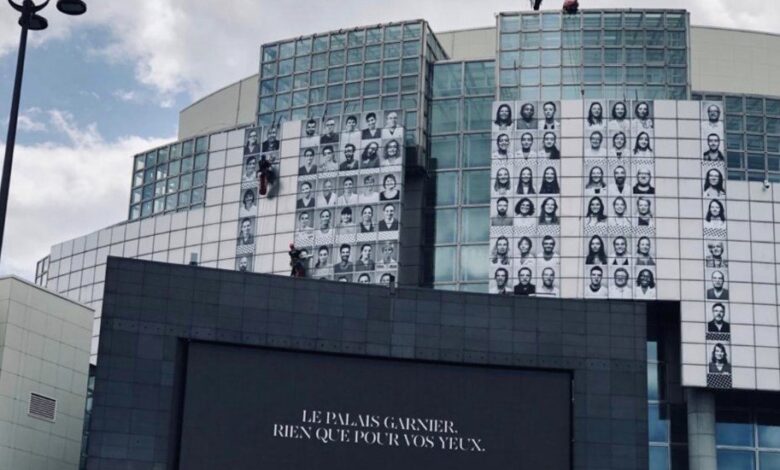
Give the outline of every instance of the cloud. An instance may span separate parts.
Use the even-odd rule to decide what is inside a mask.
[[[528,10],[528,3],[512,0],[496,0],[487,4],[468,0],[442,0],[438,1],[396,0],[391,8],[366,8],[365,0],[275,2],[246,0],[230,0],[216,4],[211,0],[170,0],[166,1],[126,0],[106,2],[90,1],[88,14],[70,19],[49,8],[45,12],[52,26],[50,30],[32,35],[38,42],[65,37],[75,28],[95,27],[108,32],[108,42],[103,41],[92,51],[107,61],[127,63],[133,65],[136,81],[156,94],[156,100],[171,104],[177,94],[184,93],[194,99],[257,72],[260,44],[315,33],[357,26],[418,18],[427,18],[435,31],[495,25],[494,13],[502,11]],[[582,3],[584,8],[688,8],[693,24],[774,31],[780,20],[780,3],[763,0],[744,0],[737,2],[722,0],[628,0],[588,0]],[[14,15],[5,15],[0,18],[0,56],[13,49],[19,37]],[[543,9],[558,10],[563,0],[545,0]]]
[[[113,92],[112,95],[119,100],[124,102],[137,103],[142,101],[140,93],[135,91],[131,90],[118,89]]]
[[[66,146],[48,142],[16,147],[0,273],[13,273],[33,280],[36,261],[48,254],[53,244],[89,233],[126,218],[131,177],[132,155],[174,140],[174,136],[164,139],[127,136],[108,142],[101,136],[95,123],[78,128],[71,114],[58,110],[40,111],[48,120],[47,125],[51,130],[68,138]],[[4,152],[4,143],[0,148]]]
[[[41,119],[41,109],[33,107],[23,111],[19,114],[17,123],[19,131],[30,132],[45,132],[47,128],[46,124]],[[6,125],[8,120],[6,119]]]

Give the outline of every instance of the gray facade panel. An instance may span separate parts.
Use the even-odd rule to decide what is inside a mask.
[[[208,269],[124,259],[109,258],[89,451],[89,469],[115,468],[140,469],[173,468],[177,446],[181,370],[186,339],[354,355],[571,371],[573,375],[573,469],[647,468],[646,304],[636,303],[508,298],[478,294],[453,293],[411,288],[395,289]]]

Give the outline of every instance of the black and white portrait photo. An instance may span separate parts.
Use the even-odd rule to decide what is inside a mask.
[[[492,129],[495,131],[504,131],[512,129],[514,121],[513,116],[512,105],[508,103],[499,103],[496,108],[494,114],[494,120],[492,124]]]
[[[257,207],[256,202],[257,199],[256,188],[248,188],[243,191],[242,201],[240,206],[239,215],[243,217],[256,215],[257,211]]]
[[[517,242],[516,247],[517,249],[515,253],[514,262],[516,266],[515,270],[523,266],[534,268],[536,264],[536,256],[534,250],[534,243],[530,236],[522,236]]]
[[[380,165],[379,155],[380,151],[380,144],[376,141],[371,141],[364,145],[361,153],[360,162],[360,168],[365,169],[378,168]]]
[[[362,140],[381,139],[382,133],[381,129],[381,125],[375,112],[370,112],[365,115],[364,120],[364,126],[362,130],[361,136]]]
[[[513,219],[509,212],[509,199],[506,197],[499,197],[494,204],[495,209],[491,215],[491,226],[513,226]]]
[[[541,273],[541,282],[537,283],[536,290],[536,295],[541,296],[558,297],[560,294],[559,288],[557,287],[556,272],[554,268],[549,266],[544,268]]]
[[[495,267],[499,267],[501,266],[509,268],[511,266],[512,260],[510,249],[510,240],[505,236],[499,236],[493,243],[491,250],[491,266]]]
[[[560,194],[560,186],[558,180],[558,172],[554,166],[546,166],[541,173],[541,182],[539,188],[539,194]]]
[[[595,235],[588,240],[587,249],[585,260],[585,265],[607,265],[608,260],[607,259],[605,244],[601,236]]]
[[[309,119],[305,121],[304,120],[302,125],[303,127],[301,134],[301,147],[314,147],[319,145],[318,122],[314,119]]]
[[[711,133],[706,136],[705,149],[703,156],[703,161],[718,162],[725,162],[725,158],[722,149],[722,140],[719,134]]]
[[[604,108],[601,102],[593,101],[588,107],[587,117],[585,123],[585,129],[592,131],[599,131],[603,139],[607,121],[606,121],[604,113]]]
[[[527,267],[523,267],[518,270],[517,277],[518,282],[515,286],[513,291],[515,295],[524,296],[528,296],[536,294],[536,286],[532,283],[533,275],[532,270]]]
[[[729,300],[729,291],[726,285],[726,277],[723,270],[714,270],[711,274],[709,285],[710,285],[706,292],[706,298],[709,300]]]
[[[382,219],[379,223],[379,232],[390,231],[397,231],[399,226],[398,216],[396,208],[394,204],[390,203],[382,205]]]
[[[600,298],[604,299],[608,298],[608,289],[604,281],[604,268],[598,266],[594,266],[588,269],[588,278],[587,285],[585,289],[585,297],[590,298]]]
[[[371,204],[379,202],[379,193],[377,189],[376,176],[374,173],[361,176],[362,180],[359,189],[358,199],[361,204]]]
[[[348,171],[357,170],[359,167],[359,163],[356,157],[357,148],[354,144],[350,143],[346,143],[342,149],[341,161],[339,165],[339,171]]]
[[[612,238],[612,250],[609,262],[610,266],[631,266],[631,258],[628,252],[628,239],[624,236],[620,235]]]
[[[610,299],[629,299],[633,298],[632,286],[630,284],[630,277],[628,269],[620,267],[612,270],[612,277],[608,292]]]
[[[511,293],[509,289],[509,272],[505,267],[500,267],[493,272],[493,279],[491,288],[492,292],[503,295],[507,295]]]
[[[606,145],[604,141],[604,135],[602,131],[598,130],[594,130],[589,133],[588,143],[585,147],[584,156],[587,158],[602,158],[607,156]]]
[[[725,188],[725,184],[723,174],[719,169],[711,168],[706,173],[703,185],[703,196],[706,198],[720,198],[725,197],[726,193]]]
[[[355,177],[348,176],[340,179],[340,186],[336,204],[338,205],[345,206],[354,205],[358,203],[358,198]]]
[[[404,135],[404,130],[399,121],[399,111],[390,111],[385,114],[384,121],[384,126],[382,130],[382,138],[385,140],[391,139],[398,143],[402,142]]]
[[[323,131],[320,137],[320,145],[330,145],[337,144],[340,139],[340,131],[338,128],[337,119],[332,117],[328,117],[323,120]]]
[[[301,158],[301,162],[298,174],[301,176],[312,175],[317,173],[317,162],[315,161],[316,153],[316,148],[307,148],[303,150]]]
[[[655,261],[652,255],[653,248],[651,239],[645,235],[637,239],[635,257],[635,265],[640,266],[655,266]]]
[[[716,302],[710,307],[711,313],[707,326],[707,331],[710,333],[730,333],[730,323],[726,319],[726,307],[724,303],[720,302]]]
[[[536,210],[533,198],[526,197],[522,197],[517,200],[514,210],[515,214],[514,225],[520,227],[531,227],[537,225]]]
[[[317,215],[315,236],[320,237],[328,237],[333,235],[333,227],[334,223],[333,208],[326,208],[317,211],[318,217]]]
[[[608,152],[608,156],[620,159],[631,155],[627,147],[628,141],[626,134],[622,131],[618,131],[612,136]]]
[[[622,101],[614,101],[611,105],[608,127],[610,133],[614,135],[617,133],[623,133],[624,138],[631,129],[628,113],[628,109],[626,103]]]
[[[588,172],[588,178],[585,187],[585,195],[605,195],[606,193],[607,185],[605,179],[604,170],[602,166],[595,165],[597,166],[592,166]]]
[[[646,101],[640,101],[635,103],[634,108],[634,113],[632,123],[632,135],[638,136],[642,133],[651,133],[654,127],[652,115],[651,103]]]
[[[506,161],[511,157],[511,139],[508,133],[500,133],[494,138],[493,152],[492,156],[493,160]]]
[[[332,207],[336,205],[337,196],[335,189],[336,184],[333,179],[318,180],[318,182],[320,187],[317,195],[316,206],[321,208],[328,207]]]
[[[315,201],[313,184],[309,181],[303,181],[299,186],[298,197],[296,204],[296,209],[303,209],[314,208],[316,203]]]
[[[247,156],[244,161],[242,176],[242,181],[246,182],[249,181],[256,181],[258,167],[257,158],[256,156]]]
[[[352,207],[347,206],[337,208],[338,218],[338,222],[336,228],[339,235],[351,235],[356,233],[357,227],[354,221],[354,216]]]
[[[584,221],[584,226],[589,227],[605,226],[607,223],[607,216],[604,201],[601,197],[595,196],[588,201]]]
[[[380,164],[381,167],[397,166],[401,165],[401,144],[399,140],[395,139],[383,140],[382,154]]]
[[[379,284],[386,287],[389,287],[394,285],[396,276],[392,273],[386,272],[380,275]]]
[[[615,227],[630,227],[632,224],[630,210],[626,200],[622,195],[611,199],[611,210],[609,220],[609,225]]]
[[[378,258],[376,264],[377,269],[381,270],[394,269],[398,267],[398,244],[396,241],[386,240],[387,241],[380,242],[378,246]]]
[[[339,171],[339,163],[336,149],[339,148],[334,144],[329,144],[321,146],[320,150],[320,157],[317,170],[319,173],[326,172],[335,172]]]
[[[636,226],[640,227],[645,226],[652,227],[650,226],[655,226],[655,223],[652,211],[652,200],[648,197],[638,197],[636,200]]]
[[[608,187],[608,191],[611,196],[626,195],[630,194],[630,184],[626,167],[622,165],[616,165],[612,170],[612,178]]]
[[[242,272],[252,272],[252,266],[253,256],[250,254],[246,254],[244,255],[240,255],[236,257],[236,270]]]
[[[525,131],[520,134],[519,143],[516,147],[515,157],[519,159],[523,159],[527,160],[536,158],[538,154],[535,148],[535,138],[532,131]]]
[[[333,271],[335,274],[348,273],[352,273],[355,268],[354,264],[352,261],[352,249],[350,245],[345,243],[340,245],[338,253],[339,259],[337,263],[333,267]]]
[[[728,264],[725,252],[725,245],[723,241],[719,240],[710,240],[706,242],[705,267],[710,268],[726,268]]]
[[[370,243],[362,243],[359,248],[358,258],[355,263],[355,271],[374,271],[376,268],[374,257],[374,245]]]
[[[722,343],[716,343],[712,349],[711,356],[708,368],[708,372],[711,374],[731,374],[731,366],[726,348]]]
[[[260,137],[259,135],[260,131],[258,128],[250,128],[245,131],[245,136],[244,155],[249,155],[258,154],[261,152]]]
[[[537,263],[538,268],[542,269],[547,266],[556,267],[560,264],[560,259],[558,251],[556,239],[550,235],[545,235],[541,241],[541,248],[537,257]]]
[[[536,104],[528,102],[529,103],[523,103],[520,108],[519,116],[516,120],[517,125],[517,129],[524,130],[537,130],[536,112],[535,105]]]
[[[634,293],[634,299],[641,300],[652,300],[656,298],[656,289],[655,276],[652,270],[645,268],[638,271],[636,278],[636,285]]]
[[[539,158],[544,158],[556,160],[560,159],[561,155],[557,135],[555,131],[544,131],[542,135],[542,144],[538,154]]]
[[[719,199],[713,199],[708,202],[706,202],[707,208],[704,220],[704,229],[726,229],[726,217],[724,205]]]
[[[632,153],[635,158],[652,158],[654,155],[651,140],[650,134],[644,131],[640,131],[635,138],[634,145]]]
[[[332,266],[330,256],[331,253],[329,245],[319,245],[317,248],[314,258],[314,263],[312,267],[312,277],[317,278],[329,278],[332,273]]]
[[[548,197],[543,199],[540,205],[538,221],[539,225],[559,225],[560,223],[558,212],[559,205],[556,199],[552,197]]]
[[[266,134],[262,144],[262,153],[274,152],[278,152],[280,149],[279,129],[275,126],[270,126],[264,129]]]
[[[364,205],[361,210],[357,233],[372,233],[376,231],[374,219],[374,211],[373,206],[369,205]]]
[[[522,166],[519,172],[517,182],[516,195],[532,195],[536,194],[536,190],[534,184],[534,176],[532,168],[529,166]]]
[[[237,240],[237,244],[245,246],[248,245],[254,245],[254,218],[249,217],[245,217],[239,221],[239,231]]]
[[[556,102],[548,101],[541,105],[542,114],[538,122],[538,129],[546,131],[551,130],[557,131],[560,130],[560,122],[557,118],[557,110],[558,106]]]
[[[400,199],[400,193],[398,181],[400,177],[400,174],[386,174],[382,176],[382,188],[379,194],[379,201],[394,201]]]
[[[638,167],[636,174],[635,183],[632,189],[633,194],[638,195],[655,195],[655,188],[653,185],[652,176],[652,172],[649,166]]]
[[[494,175],[492,187],[492,194],[494,197],[511,195],[512,191],[512,186],[510,170],[505,166],[501,166],[496,171]]]
[[[711,134],[722,136],[724,131],[724,127],[722,117],[722,109],[720,104],[709,102],[702,102],[702,117],[701,132],[703,136],[707,136]]]

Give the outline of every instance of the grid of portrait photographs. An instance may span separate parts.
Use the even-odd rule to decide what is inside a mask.
[[[403,116],[401,111],[389,110],[302,121],[296,209],[295,244],[308,258],[305,264],[308,277],[338,281],[390,285],[396,282],[398,270],[399,241],[402,207],[402,192],[404,169],[404,141]]]
[[[726,197],[726,166],[724,140],[723,106],[721,102],[703,101],[701,105],[701,132],[700,136],[701,148],[702,204],[704,249],[704,270],[705,278],[704,287],[706,324],[707,360],[707,386],[713,388],[732,388],[731,361],[731,339],[728,276]]]
[[[266,127],[253,127],[245,130],[245,143],[244,143],[239,205],[239,218],[237,230],[236,261],[235,269],[244,272],[252,272],[254,268],[255,236],[257,232],[257,211],[259,198],[263,197],[261,187],[260,172],[261,168],[270,167],[272,175],[279,175],[281,131],[276,125]],[[270,195],[276,189],[271,180],[265,187],[266,196]]]
[[[600,298],[654,300],[656,295],[655,228],[655,171],[653,102],[642,100],[585,100],[583,112],[583,213],[584,256],[583,263],[584,293],[586,298]]]
[[[560,247],[560,136],[559,102],[526,102],[502,101],[493,103],[491,176],[490,187],[491,196],[490,233],[490,293],[536,296],[559,297]]]

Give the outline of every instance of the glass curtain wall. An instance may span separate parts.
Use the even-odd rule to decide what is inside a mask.
[[[429,169],[433,180],[428,196],[428,204],[433,220],[431,237],[434,248],[429,264],[432,268],[429,277],[435,287],[443,289],[487,292],[487,267],[483,261],[489,239],[489,189],[488,185],[490,164],[490,116],[495,87],[495,61],[467,61],[434,64],[433,69],[429,128],[430,136]]]
[[[716,100],[723,101],[725,109],[725,131],[729,179],[738,180],[780,182],[780,98],[748,95],[698,93],[693,95],[693,99]]]
[[[558,13],[503,13],[498,16],[498,61],[499,95],[501,100],[526,100],[531,101],[587,98],[612,99],[686,99],[689,94],[688,53],[688,16],[684,10],[657,11],[587,11],[573,15]]]
[[[131,196],[129,211],[129,220],[135,220],[169,212],[180,211],[203,206],[205,197],[206,177],[208,162],[208,136],[202,136],[168,145],[134,156]]]
[[[405,109],[405,126],[406,131],[418,129],[418,111],[423,89],[422,84],[426,24],[422,21],[382,25],[321,34],[263,45],[261,55],[258,125],[265,126],[286,121],[380,110]],[[406,132],[406,145],[414,145],[420,140],[416,132]]]

